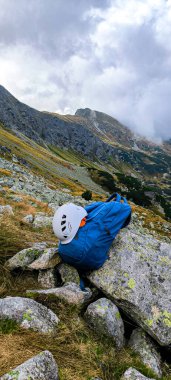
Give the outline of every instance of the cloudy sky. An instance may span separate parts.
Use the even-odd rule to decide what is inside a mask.
[[[45,110],[62,113],[75,113],[76,109],[87,107],[107,113],[129,126],[135,131],[153,138],[166,138],[171,137],[171,0],[6,0],[0,0],[0,83],[21,101],[40,110]]]

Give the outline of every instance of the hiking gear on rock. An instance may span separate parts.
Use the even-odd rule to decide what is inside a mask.
[[[129,223],[131,219],[131,208],[127,202],[126,199],[115,193],[105,202],[95,202],[85,207],[85,209],[88,214],[86,218],[86,223],[83,227],[79,228],[73,240],[68,244],[62,245],[60,242],[58,249],[59,254],[63,261],[75,267],[81,271],[87,271],[100,268],[108,257],[108,251],[113,241],[120,229],[126,227]],[[110,202],[113,198],[114,200]]]
[[[53,226],[53,230],[55,234],[58,238],[60,240],[61,244],[67,244],[72,241],[78,230],[81,222],[83,218],[87,215],[87,211],[82,207],[76,205],[72,203],[68,203],[59,207],[55,213],[52,224]]]

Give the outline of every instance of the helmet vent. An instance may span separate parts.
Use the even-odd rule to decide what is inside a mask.
[[[63,232],[66,228],[66,227],[65,225],[62,229]]]
[[[62,219],[66,218],[66,215],[64,215],[63,214]]]
[[[62,225],[66,224],[66,221],[62,221],[61,224]]]

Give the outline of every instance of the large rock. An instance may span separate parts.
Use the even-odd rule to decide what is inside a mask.
[[[82,291],[78,285],[74,283],[69,283],[61,287],[45,290],[29,290],[26,292],[28,296],[33,297],[34,297],[39,300],[44,299],[50,299],[54,298],[65,301],[66,302],[73,305],[80,306],[87,302],[92,297],[92,293],[90,289],[86,287],[85,291]]]
[[[54,268],[46,270],[40,270],[39,272],[38,279],[38,283],[44,288],[54,288],[56,286],[57,282],[56,272]]]
[[[155,380],[153,379],[148,378],[135,369],[130,367],[123,375],[121,378],[121,380]]]
[[[152,370],[157,377],[161,377],[162,376],[161,363],[161,358],[156,346],[155,345],[152,340],[141,328],[136,328],[132,333],[129,341],[129,345],[134,351],[134,352],[138,353],[143,363]]]
[[[57,270],[59,273],[61,277],[61,279],[63,283],[72,282],[77,283],[75,284],[80,285],[80,278],[77,269],[65,263],[61,263],[57,268]]]
[[[37,245],[36,243],[33,247],[25,249],[19,252],[7,261],[5,265],[9,270],[13,270],[18,268],[25,269],[26,269],[28,265],[38,258],[44,251],[45,247],[45,243],[40,244],[39,242]]]
[[[33,215],[31,214],[29,214],[25,216],[22,220],[23,223],[26,224],[32,224],[34,219]]]
[[[0,205],[0,216],[5,214],[6,215],[13,216],[14,215],[12,207],[10,205],[6,205],[4,206]]]
[[[58,252],[57,248],[46,248],[40,256],[30,264],[28,265],[28,269],[35,270],[42,270],[54,268],[61,260],[58,254]]]
[[[35,216],[33,223],[34,228],[39,228],[43,227],[52,226],[52,223],[53,217],[47,216],[45,213],[41,212],[39,214],[38,212]]]
[[[158,341],[162,345],[169,345],[171,342],[171,272],[170,268],[171,262],[171,246],[166,243],[160,242],[150,235],[145,234],[142,229],[136,229],[130,228],[121,232],[115,241],[109,255],[109,260],[98,270],[91,273],[88,278],[96,287],[100,289],[132,318],[139,325]]]
[[[25,362],[1,377],[1,380],[53,380],[57,380],[59,379],[58,374],[58,368],[52,354],[48,351],[43,351],[41,353]]]
[[[11,195],[10,197],[13,201],[18,203],[23,201],[23,198],[20,196],[15,195]]]
[[[113,303],[113,302],[105,298],[101,298],[94,302],[89,305],[84,316],[89,326],[94,329],[97,334],[101,336],[105,336],[113,340],[117,348],[122,348],[124,344],[124,325],[121,316],[117,307]]]
[[[52,333],[56,332],[57,326],[59,322],[58,318],[51,310],[35,301],[27,298],[17,297],[7,297],[0,300],[0,320],[5,320],[7,319],[15,321],[23,328],[28,329],[32,329],[32,330],[44,333]]]

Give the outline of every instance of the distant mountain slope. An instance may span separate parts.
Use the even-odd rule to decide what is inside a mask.
[[[102,159],[106,157],[106,144],[103,142],[85,127],[84,122],[77,116],[64,117],[44,112],[40,112],[20,102],[16,99],[6,90],[1,85],[0,90],[0,120],[4,125],[6,127],[11,129],[16,132],[20,131],[28,137],[33,139],[39,143],[45,142],[51,145],[58,146],[63,148],[68,147],[87,156],[98,155],[96,156]]]
[[[40,144],[46,143],[50,145],[73,150],[84,155],[90,159],[107,163],[117,168],[121,165],[130,165],[136,170],[149,174],[168,173],[171,162],[168,152],[164,147],[155,145],[141,138],[137,138],[127,127],[125,127],[113,118],[103,113],[88,109],[82,110],[77,110],[76,115],[61,115],[38,111],[20,102],[7,91],[4,87],[0,86],[0,120],[4,126],[16,132],[21,132],[28,137],[33,139]]]
[[[61,115],[53,113],[38,111],[20,102],[7,91],[4,87],[0,86],[0,120],[2,124],[0,134],[0,151],[4,144],[18,156],[24,157],[24,149],[19,140],[34,147],[34,155],[27,147],[27,159],[29,163],[52,176],[60,176],[67,179],[73,180],[83,186],[98,192],[100,188],[98,186],[102,186],[105,191],[118,191],[141,206],[152,207],[167,217],[171,216],[169,205],[171,198],[170,184],[171,148],[169,141],[159,146],[133,134],[129,129],[110,116],[103,113],[86,108],[77,110],[75,115]],[[7,135],[10,131],[20,139],[16,140]],[[46,149],[43,154],[42,147],[40,151],[40,145]],[[37,148],[37,160],[35,153]]]
[[[103,140],[106,141],[111,144],[112,143],[115,145],[121,145],[126,147],[131,148],[134,146],[134,138],[135,138],[133,134],[128,128],[124,126],[115,119],[108,115],[104,113],[92,110],[88,108],[84,109],[79,109],[76,111],[76,115],[79,116],[83,117],[88,120],[87,127],[96,134]]]
[[[50,184],[56,188],[67,187],[76,193],[80,194],[88,188],[93,192],[97,194],[104,194],[105,192],[102,188],[91,179],[87,169],[90,165],[92,166],[91,162],[84,160],[80,157],[69,155],[69,162],[62,156],[61,151],[57,149],[53,152],[39,145],[32,140],[20,134],[20,138],[4,129],[0,123],[0,157],[17,162],[36,174],[44,176],[45,179],[50,181]],[[100,169],[100,167],[93,166],[94,168]],[[83,163],[85,165],[77,165]]]
[[[130,148],[134,150],[140,150],[146,152],[149,150],[154,153],[158,144],[152,142],[141,136],[132,132],[129,128],[120,123],[119,121],[112,117],[104,113],[92,110],[88,108],[83,109],[78,109],[75,115],[83,117],[88,120],[87,127],[105,141],[113,145],[125,147]],[[170,141],[166,141],[165,144],[168,145]],[[164,147],[162,144],[162,150]],[[171,144],[171,139],[170,142]]]

